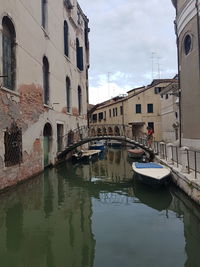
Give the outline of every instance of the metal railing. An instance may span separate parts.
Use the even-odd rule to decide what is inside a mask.
[[[187,172],[189,175],[192,171],[194,174],[195,179],[197,179],[198,175],[199,173],[200,175],[200,152],[199,150],[191,149],[184,148],[186,149],[184,149],[174,145],[170,145],[170,146],[171,147],[167,148],[168,144],[167,143],[154,141],[153,144],[152,148],[155,154],[157,154],[161,159],[165,159],[167,161],[171,161],[172,165],[176,166],[177,168],[183,166],[183,164],[185,164]],[[186,157],[185,162],[181,162],[183,161],[182,153],[186,153]],[[169,156],[167,152],[167,149],[171,149],[171,158],[169,158]]]
[[[183,162],[182,151],[180,147],[174,145],[170,145],[164,142],[159,142],[155,140],[149,142],[145,134],[141,134],[141,136],[134,136],[132,130],[131,126],[127,125],[117,125],[115,124],[105,125],[97,125],[89,127],[87,126],[81,126],[73,130],[71,130],[65,135],[59,138],[62,138],[63,149],[64,149],[84,139],[97,136],[101,137],[110,136],[122,136],[128,139],[128,138],[134,140],[139,144],[147,148],[151,148],[152,151],[161,158],[167,161],[171,161],[171,163],[177,167],[181,167],[184,163],[188,173],[194,172],[195,179],[200,173],[200,151],[192,149],[185,149],[187,155],[186,162]],[[169,156],[169,148],[171,152]]]

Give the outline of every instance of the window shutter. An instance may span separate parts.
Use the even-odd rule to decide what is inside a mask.
[[[83,63],[83,47],[78,47],[78,67],[82,72],[84,70]]]

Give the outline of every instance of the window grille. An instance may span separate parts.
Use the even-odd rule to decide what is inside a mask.
[[[5,155],[5,166],[7,167],[22,163],[22,132],[21,128],[18,127],[16,123],[13,123],[10,128],[10,129],[7,128],[4,134]]]

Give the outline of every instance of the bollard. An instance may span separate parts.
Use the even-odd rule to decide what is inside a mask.
[[[182,167],[181,171],[184,173],[189,173],[188,166],[188,156],[187,156],[189,148],[187,147],[183,147],[179,150],[181,151]]]
[[[172,148],[173,144],[172,143],[168,143],[166,147],[167,153],[167,163],[173,165],[172,152]]]

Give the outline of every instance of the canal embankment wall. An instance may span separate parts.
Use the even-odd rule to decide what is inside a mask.
[[[183,191],[194,201],[198,204],[200,205],[200,174],[198,171],[197,162],[192,162],[196,160],[196,157],[192,158],[188,156],[188,152],[187,148],[178,148],[177,151],[179,155],[180,156],[175,158],[179,159],[175,161],[172,155],[170,158],[169,154],[170,154],[166,149],[166,156],[161,152],[162,148],[159,152],[157,156],[156,154],[156,160],[165,165],[171,169],[171,173],[172,181]],[[196,167],[193,169],[188,166],[193,165]],[[168,151],[172,151],[170,145]],[[163,145],[162,143],[161,146]],[[167,156],[168,153],[168,158]]]

